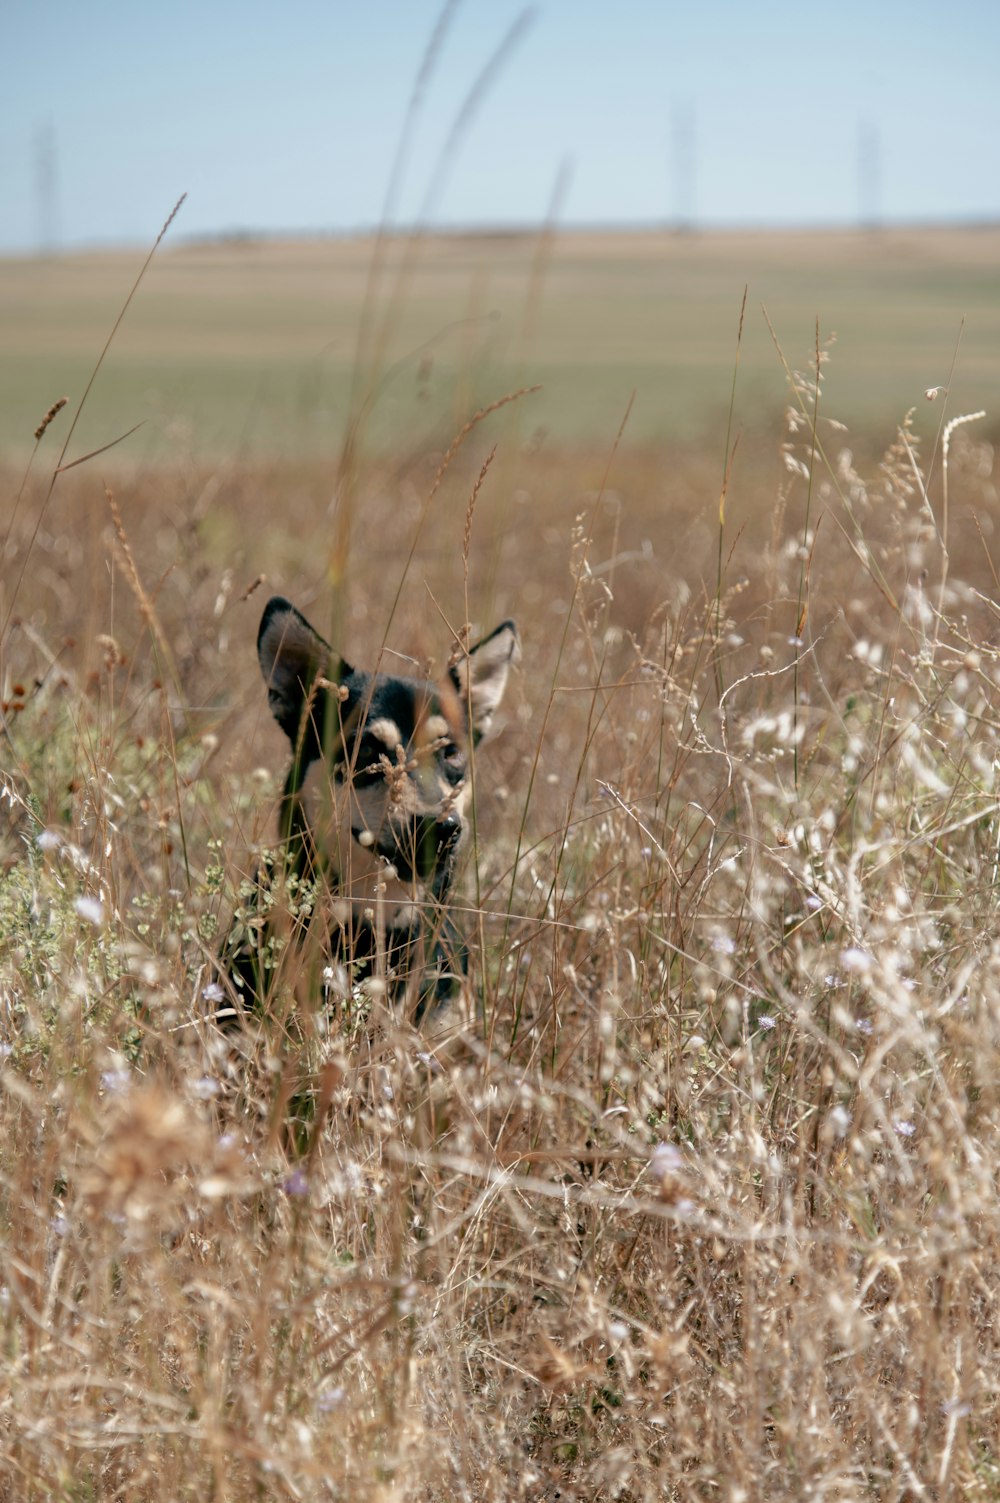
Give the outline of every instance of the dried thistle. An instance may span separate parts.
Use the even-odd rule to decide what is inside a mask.
[[[569,1393],[582,1381],[598,1375],[599,1370],[591,1363],[578,1364],[565,1349],[557,1346],[548,1336],[542,1334],[540,1348],[528,1365],[533,1374],[541,1384],[555,1393]]]
[[[138,1222],[148,1219],[156,1207],[173,1199],[179,1182],[188,1176],[195,1165],[211,1162],[211,1142],[207,1129],[183,1102],[157,1084],[126,1092],[111,1108],[111,1120],[93,1145],[93,1160],[80,1185],[90,1208],[106,1214],[125,1215]],[[86,1136],[96,1136],[92,1127]]]

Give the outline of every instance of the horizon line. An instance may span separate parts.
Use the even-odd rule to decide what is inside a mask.
[[[402,240],[420,236],[428,238],[505,239],[530,238],[543,234],[558,235],[610,234],[615,235],[667,234],[679,240],[744,235],[803,235],[821,234],[854,235],[876,238],[885,233],[948,231],[983,232],[1000,229],[1000,215],[969,215],[886,218],[868,222],[835,220],[742,220],[707,222],[671,219],[571,220],[553,224],[547,220],[452,221],[430,225],[416,223],[387,225],[367,224],[345,227],[296,227],[285,229],[233,226],[216,230],[176,232],[162,249],[288,242],[365,240],[379,237]],[[19,248],[0,248],[1,260],[45,260],[97,252],[125,252],[148,247],[149,239],[130,237],[113,240],[81,238],[59,244]]]

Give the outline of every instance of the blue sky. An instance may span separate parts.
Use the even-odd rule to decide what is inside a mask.
[[[700,224],[850,224],[865,205],[890,221],[1000,217],[1000,4],[995,0],[955,0],[947,7],[918,0],[812,6],[708,0],[539,0],[485,88],[474,85],[526,8],[515,0],[460,0],[449,8],[446,31],[408,143],[396,218],[407,222],[428,207],[431,222],[483,225],[538,222],[567,168],[559,216],[566,223],[663,222],[681,210]],[[175,0],[172,4],[110,0],[4,0],[0,22],[0,251],[32,250],[46,237],[62,246],[150,241],[182,191],[189,195],[175,233],[189,236],[235,230],[350,230],[378,223],[417,71],[442,10],[440,0]],[[476,103],[442,169],[442,152],[471,90]],[[859,133],[868,133],[866,188],[859,174]],[[43,194],[39,160],[49,150],[53,185]]]

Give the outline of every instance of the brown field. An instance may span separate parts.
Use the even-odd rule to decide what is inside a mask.
[[[409,425],[389,444],[377,409],[342,456],[345,411],[322,444],[289,456],[245,409],[212,408],[217,438],[250,424],[244,447],[189,435],[53,473],[68,412],[47,431],[23,483],[9,465],[0,598],[4,756],[0,773],[0,1499],[81,1500],[659,1500],[1000,1498],[1000,763],[996,468],[989,423],[949,421],[991,404],[982,324],[968,326],[960,385],[933,404],[921,389],[947,379],[961,289],[985,285],[987,235],[910,243],[909,314],[898,313],[895,393],[914,388],[885,419],[867,400],[891,362],[855,360],[874,328],[890,327],[866,248],[857,238],[824,247],[855,287],[869,278],[870,317],[840,329],[815,423],[808,369],[815,288],[801,272],[809,242],[746,237],[790,313],[790,360],[806,372],[795,393],[777,383],[769,337],[746,334],[731,435],[741,432],[720,512],[740,284],[730,284],[735,243],[561,241],[537,312],[523,313],[536,246],[506,241],[477,311],[504,289],[525,341],[478,366],[473,352],[456,360],[424,416],[407,366]],[[473,948],[470,993],[452,1039],[437,1045],[359,987],[328,1009],[291,952],[273,1012],[255,1032],[225,1037],[211,1019],[220,942],[262,844],[272,839],[287,746],[268,714],[254,655],[256,625],[267,594],[293,597],[345,653],[371,663],[383,646],[441,672],[454,632],[517,617],[525,653],[501,719],[475,764],[476,816],[458,904]],[[321,327],[345,351],[344,402],[386,367],[336,319],[363,283],[368,247],[186,248],[155,262],[103,371],[109,401],[67,456],[131,426],[134,371],[195,359],[184,329],[198,326],[215,351],[212,381],[263,347],[239,322],[279,266],[288,286],[267,312],[272,367],[298,362]],[[21,332],[34,428],[65,360],[91,365],[133,269],[124,258],[82,258],[45,337],[36,311]],[[708,404],[692,389],[702,437],[658,442],[632,359],[644,341],[665,399],[704,348]],[[529,395],[474,421],[475,401],[570,372],[595,405],[587,422],[564,396],[543,434]],[[407,280],[386,349],[419,349],[442,247]],[[704,279],[701,334],[680,305],[667,318],[664,263]],[[450,244],[470,287],[483,245]],[[621,445],[613,443],[633,388],[640,390]]]

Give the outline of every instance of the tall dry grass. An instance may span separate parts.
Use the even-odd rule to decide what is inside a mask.
[[[119,473],[105,487],[94,464],[25,490],[3,556],[3,835],[0,883],[2,1351],[0,1496],[13,1499],[902,1499],[1000,1496],[997,1357],[1000,966],[996,773],[1000,715],[993,451],[971,423],[949,429],[946,517],[931,405],[870,460],[812,409],[817,369],[798,378],[785,434],[744,438],[719,508],[720,455],[619,451],[518,450],[483,472],[490,422],[472,431],[427,505],[442,456],[360,464],[352,475],[353,535],[331,611],[329,477],[320,466]],[[461,1037],[442,1053],[360,993],[325,1006],[287,964],[289,1022],[235,1042],[214,1027],[217,943],[272,824],[284,755],[252,656],[262,574],[322,620],[335,615],[347,656],[366,663],[383,647],[440,668],[454,627],[515,614],[526,650],[502,730],[477,755],[475,864],[462,881],[475,1002]]]

